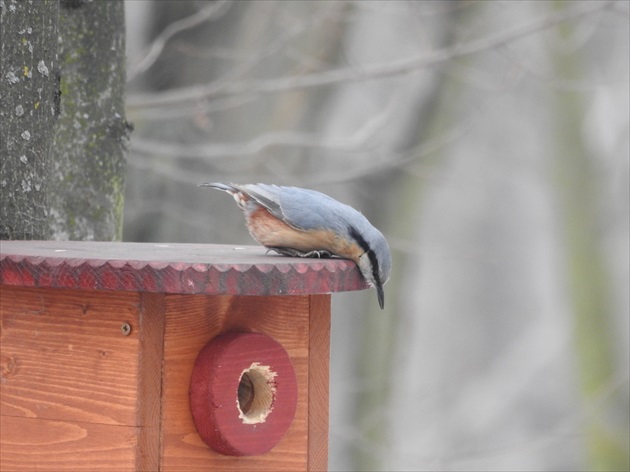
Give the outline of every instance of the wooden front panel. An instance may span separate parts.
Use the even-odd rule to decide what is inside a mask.
[[[1,286],[0,291],[0,461],[3,471],[33,470],[76,471],[83,470],[210,471],[263,470],[274,471],[325,470],[327,458],[330,295],[263,297],[143,294],[133,293]],[[297,376],[299,393],[296,417],[287,434],[275,448],[267,454],[251,457],[227,457],[215,452],[202,442],[196,431],[189,408],[189,386],[191,371],[198,353],[210,339],[228,330],[263,332],[281,343],[291,357]],[[120,330],[123,323],[131,325],[131,333],[125,337]]]
[[[325,465],[326,452],[322,436],[313,440],[318,449],[318,458],[309,462],[309,394],[312,387],[309,383],[309,352],[311,329],[309,318],[312,296],[252,297],[166,295],[166,322],[164,344],[164,373],[162,419],[162,457],[161,470],[165,472],[180,471],[285,471],[315,470]],[[266,333],[281,344],[291,357],[298,381],[298,404],[295,420],[286,435],[274,449],[262,456],[234,457],[220,455],[208,447],[197,434],[189,408],[189,383],[195,359],[205,344],[219,334],[231,330]],[[317,352],[326,351],[326,357],[319,367],[325,367],[327,374],[314,377],[325,382],[317,396],[321,411],[311,410],[311,414],[322,415],[326,424],[325,429],[320,419],[319,432],[327,436],[328,400],[327,395],[328,343],[317,340]],[[320,329],[329,329],[329,295],[313,296],[322,301],[318,310]],[[321,334],[326,340],[330,334],[326,332]]]
[[[37,418],[2,416],[0,420],[1,441],[0,448],[0,471],[5,472],[45,471],[134,471],[136,433],[135,428],[127,426],[119,426]]]
[[[0,460],[3,470],[100,470],[135,470],[136,465],[151,464],[150,460],[137,457],[138,436],[142,437],[141,419],[148,414],[138,415],[139,380],[148,368],[139,369],[139,345],[152,344],[141,337],[143,297],[139,294],[84,290],[83,291],[1,286],[0,291],[0,335],[2,368],[0,384]],[[123,322],[131,325],[131,333],[126,337],[121,330]],[[154,407],[159,401],[159,393],[155,401],[141,404]],[[142,362],[155,362],[154,358]],[[150,441],[142,439],[149,446]]]

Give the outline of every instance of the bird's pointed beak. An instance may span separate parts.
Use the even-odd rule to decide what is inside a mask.
[[[384,309],[384,292],[383,287],[381,283],[375,283],[376,287],[378,300],[379,305],[381,309]]]

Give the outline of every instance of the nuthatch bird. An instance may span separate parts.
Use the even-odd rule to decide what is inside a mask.
[[[353,260],[357,265],[368,284],[376,288],[380,307],[384,308],[384,295],[383,286],[390,277],[392,262],[389,246],[383,234],[377,229],[359,212],[350,206],[343,204],[320,192],[301,188],[262,184],[244,184],[202,183],[200,187],[210,187],[225,191],[231,194],[245,215],[247,227],[252,237],[264,246],[286,256],[297,257],[329,257],[336,256]]]

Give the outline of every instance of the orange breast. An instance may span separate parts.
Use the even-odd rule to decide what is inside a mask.
[[[302,252],[307,252],[315,250],[325,250],[336,255],[357,261],[363,252],[359,246],[353,242],[340,237],[333,232],[328,230],[301,231],[296,229],[276,218],[268,211],[262,207],[249,214],[247,221],[248,228],[253,238],[266,247],[283,247],[292,248]]]

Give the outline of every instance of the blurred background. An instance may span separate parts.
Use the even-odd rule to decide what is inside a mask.
[[[228,195],[196,187],[199,182],[213,181],[278,183],[318,189],[361,210],[389,239],[395,268],[386,290],[386,311],[380,312],[374,291],[333,294],[329,470],[629,470],[629,255],[629,3],[625,1],[151,1],[127,1],[128,119],[134,123],[127,173],[124,240],[252,244],[240,213]]]

